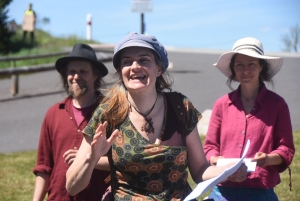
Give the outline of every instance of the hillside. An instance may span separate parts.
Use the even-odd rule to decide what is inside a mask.
[[[74,35],[66,37],[54,37],[50,34],[42,30],[38,29],[35,32],[35,40],[33,46],[30,46],[29,41],[29,34],[27,34],[27,39],[23,44],[22,39],[22,31],[20,28],[15,35],[11,39],[12,44],[11,46],[12,52],[7,55],[0,55],[0,57],[21,56],[26,56],[33,55],[50,53],[63,51],[64,47],[68,47],[72,46],[76,43],[100,43],[96,41],[87,41],[78,37]],[[37,59],[31,60],[17,61],[15,66],[27,66],[47,63],[51,63],[59,57],[51,57],[49,58]],[[12,64],[9,62],[0,62],[0,69],[10,67]]]

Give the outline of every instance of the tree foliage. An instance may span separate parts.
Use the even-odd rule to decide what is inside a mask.
[[[5,54],[9,53],[10,49],[10,39],[12,35],[13,34],[9,32],[7,26],[7,21],[8,17],[7,15],[8,11],[6,8],[11,2],[13,0],[0,0],[0,39],[1,37],[0,44],[0,54]]]
[[[284,49],[285,51],[292,52],[290,51],[298,52],[298,47],[300,47],[300,28],[299,24],[295,24],[297,25],[290,27],[289,31],[290,32],[282,36],[282,41],[284,45],[285,48]]]

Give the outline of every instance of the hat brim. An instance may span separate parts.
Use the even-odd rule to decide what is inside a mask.
[[[230,64],[232,56],[236,54],[240,54],[256,58],[260,59],[264,59],[265,61],[269,63],[270,67],[269,71],[270,77],[272,77],[278,73],[281,68],[283,63],[283,59],[280,57],[274,57],[257,54],[256,52],[252,51],[240,51],[236,52],[234,51],[230,51],[232,52],[228,52],[221,55],[218,60],[217,63],[213,64],[216,67],[227,77],[230,77],[231,75]]]
[[[102,77],[105,77],[108,73],[108,71],[105,65],[100,62],[96,61],[92,59],[82,57],[66,56],[68,57],[64,57],[57,60],[55,64],[56,70],[59,72],[64,68],[66,67],[68,62],[73,61],[79,60],[82,61],[87,61],[91,63],[100,70]]]

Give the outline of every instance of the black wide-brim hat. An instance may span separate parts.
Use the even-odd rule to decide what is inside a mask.
[[[66,67],[68,62],[71,61],[80,60],[87,61],[89,62],[100,70],[101,74],[103,77],[107,75],[108,73],[108,71],[105,65],[97,60],[97,58],[94,50],[88,45],[84,44],[79,44],[79,43],[74,45],[72,50],[69,54],[68,56],[60,58],[56,61],[55,66],[58,72],[61,72],[62,69]]]

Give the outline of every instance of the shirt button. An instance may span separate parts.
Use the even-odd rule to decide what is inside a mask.
[[[180,115],[183,115],[183,113],[180,113]]]
[[[79,129],[76,131],[80,132],[82,130]]]
[[[240,145],[237,147],[242,148],[242,146]]]
[[[71,120],[74,118],[70,117]]]
[[[245,131],[242,131],[242,134],[245,134]]]
[[[177,107],[180,108],[180,106]]]
[[[253,110],[256,110],[255,106],[254,108],[253,106]]]

